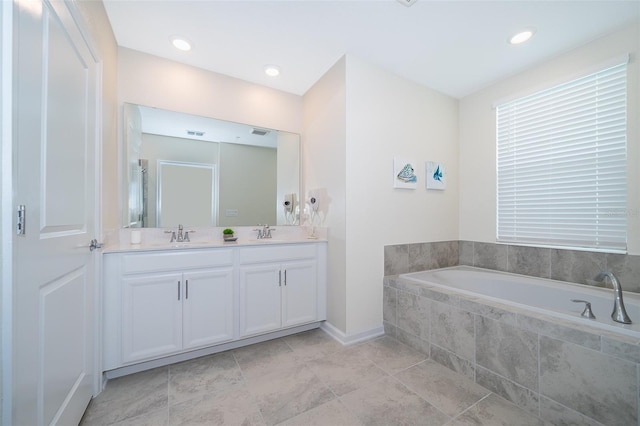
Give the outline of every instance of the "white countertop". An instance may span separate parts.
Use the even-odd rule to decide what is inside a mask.
[[[230,242],[224,241],[222,237],[222,228],[184,228],[189,231],[190,242],[170,242],[170,235],[165,234],[165,229],[153,228],[135,229],[142,233],[141,244],[131,244],[130,229],[121,229],[116,237],[105,242],[102,253],[111,253],[145,251],[175,250],[198,249],[247,246],[259,246],[285,244],[307,244],[327,242],[327,228],[316,228],[314,234],[317,238],[310,238],[311,232],[308,227],[289,226],[283,227],[274,226],[272,238],[257,239],[257,232],[254,231],[255,227],[234,227],[236,241]]]

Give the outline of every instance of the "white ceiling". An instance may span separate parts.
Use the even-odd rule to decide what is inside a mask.
[[[409,8],[394,0],[279,0],[229,1],[103,0],[119,45],[289,92],[301,96],[346,52],[406,78],[454,97],[461,98],[504,78],[640,19],[640,0],[573,1],[454,1],[419,0]],[[523,27],[536,27],[537,33],[528,43],[517,46],[508,45],[507,39]],[[180,52],[171,46],[169,39],[171,35],[184,35],[194,43],[191,52]],[[278,78],[267,77],[262,70],[265,64],[278,64],[283,70]]]

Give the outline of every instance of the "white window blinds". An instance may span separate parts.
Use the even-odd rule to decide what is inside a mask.
[[[626,249],[626,64],[624,63],[576,80],[497,106],[497,241],[548,245],[622,250]]]

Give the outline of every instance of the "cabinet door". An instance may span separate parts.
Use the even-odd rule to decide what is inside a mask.
[[[283,272],[283,283],[282,290],[283,308],[282,315],[283,327],[292,326],[317,320],[317,286],[316,261],[309,261],[307,262],[294,262],[283,264],[282,268]]]
[[[245,266],[240,269],[240,337],[266,332],[280,328],[281,324],[281,306],[280,273],[279,265],[270,264],[257,266]]]
[[[126,278],[122,280],[123,290],[122,337],[123,363],[151,358],[179,351],[182,347],[182,291],[181,286],[182,274],[149,274],[137,277]]]
[[[183,347],[186,349],[219,343],[233,339],[233,268],[222,268],[221,269],[184,273],[183,330]]]

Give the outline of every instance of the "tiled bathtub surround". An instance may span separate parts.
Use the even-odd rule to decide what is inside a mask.
[[[629,337],[595,330],[588,327],[548,318],[506,305],[463,296],[451,291],[421,286],[392,276],[402,273],[460,265],[466,265],[594,286],[593,278],[602,270],[611,271],[617,276],[626,292],[640,292],[640,256],[465,241],[447,241],[385,246],[384,322],[386,332],[428,355],[434,360],[461,373],[528,410],[556,424],[638,424],[638,405],[640,381],[640,342]]]
[[[603,270],[613,272],[620,281],[624,291],[640,293],[640,256],[571,250],[544,248],[466,241],[447,241],[439,242],[405,244],[384,246],[384,264],[385,276],[460,265],[465,265],[581,284],[594,285],[593,279]]]
[[[502,396],[528,411],[555,425],[627,425],[638,424],[638,406],[640,375],[640,342],[632,338],[592,328],[588,325],[576,324],[500,303],[460,294],[449,290],[422,285],[393,276],[384,278],[384,321],[386,333],[424,353],[433,360],[467,376],[478,384]],[[522,255],[514,253],[515,259]]]
[[[459,241],[447,241],[442,242],[405,244],[385,246],[384,251],[384,265],[385,275],[395,275],[408,272],[413,272],[459,265]]]

